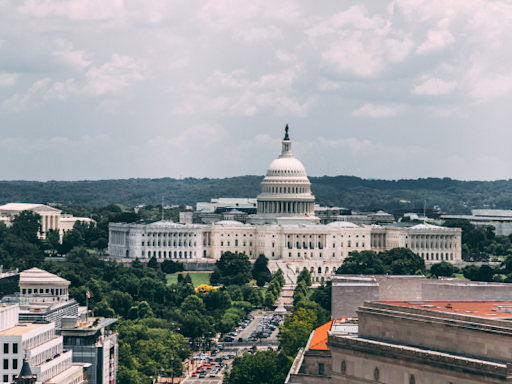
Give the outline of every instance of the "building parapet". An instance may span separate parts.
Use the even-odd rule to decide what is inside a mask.
[[[422,364],[446,368],[447,364],[453,370],[463,370],[494,377],[501,379],[506,379],[512,375],[512,364],[508,363],[504,364],[447,353],[401,345],[396,345],[379,341],[350,336],[338,336],[329,331],[328,340],[328,344],[330,348],[340,347],[344,349],[349,349],[375,355],[381,355],[391,359],[406,359],[416,361],[421,361]]]

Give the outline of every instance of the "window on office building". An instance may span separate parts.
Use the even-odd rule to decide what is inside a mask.
[[[12,369],[18,369],[18,361],[17,359],[13,359],[13,364]]]
[[[8,343],[4,343],[3,347],[4,351],[4,354],[8,354],[9,352],[9,345]]]
[[[18,352],[18,343],[14,343],[13,346],[13,354],[17,354]]]
[[[9,369],[9,366],[8,359],[4,359],[3,362],[3,369]]]

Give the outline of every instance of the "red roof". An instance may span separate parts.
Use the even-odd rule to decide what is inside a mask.
[[[332,326],[333,321],[332,320],[327,323],[315,329],[309,348],[309,350],[329,350],[327,346],[328,335],[328,331],[330,331]]]

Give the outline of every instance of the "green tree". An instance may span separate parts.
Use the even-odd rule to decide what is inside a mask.
[[[272,293],[273,292],[267,291],[265,294],[264,302],[264,306],[268,307],[272,307],[275,305],[275,301],[276,299]]]
[[[243,285],[249,282],[251,278],[251,264],[248,256],[242,253],[237,254],[226,251],[216,263],[216,270],[210,277],[210,281],[212,285],[222,284],[227,286],[235,284],[238,285]]]
[[[393,275],[414,275],[418,271],[425,271],[425,266],[424,259],[413,252],[408,248],[393,248],[393,249],[379,253],[378,256]]]
[[[270,281],[271,275],[270,271],[268,268],[268,259],[263,253],[261,254],[260,254],[256,260],[253,265],[252,272],[252,277],[257,281],[261,281],[262,280],[266,282]]]
[[[10,230],[12,234],[29,242],[33,244],[40,245],[40,240],[38,236],[41,232],[41,216],[33,211],[21,211],[18,215],[14,216]]]
[[[362,274],[375,275],[384,274],[387,272],[384,264],[382,260],[376,255],[374,251],[368,251],[362,251],[361,252],[355,251],[350,252],[349,256],[345,259],[342,265],[336,272],[336,274]]]
[[[100,316],[108,318],[114,318],[115,316],[115,311],[112,309],[107,301],[104,300],[98,303],[97,303],[93,310],[96,316]]]
[[[260,307],[262,304],[262,299],[261,297],[256,289],[253,289],[247,299],[254,307]]]
[[[225,375],[223,384],[283,384],[293,361],[283,353],[279,353],[274,351],[263,351],[250,355],[246,354],[241,357],[236,357],[233,362],[232,371]]]
[[[315,289],[310,297],[310,301],[313,301],[317,303],[324,309],[328,311],[332,310],[331,309],[332,293],[332,281],[329,281]]]
[[[308,287],[312,285],[311,276],[310,272],[304,267],[302,271],[300,272],[298,277],[297,278],[297,282],[302,281],[304,281]]]
[[[155,256],[153,256],[148,262],[147,266],[148,268],[159,269],[159,264]]]
[[[454,272],[454,268],[452,264],[444,261],[442,261],[442,262],[434,264],[431,266],[430,273],[438,277],[450,277],[452,276]]]
[[[60,235],[58,230],[53,229],[49,229],[46,234],[46,237],[45,241],[48,247],[51,252],[51,254],[56,254],[58,249],[60,245]]]

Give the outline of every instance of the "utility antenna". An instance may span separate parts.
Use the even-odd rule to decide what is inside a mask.
[[[164,198],[162,195],[162,221],[164,221]]]

